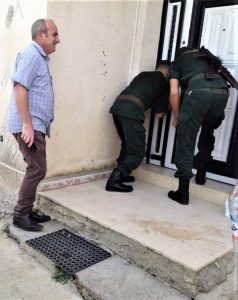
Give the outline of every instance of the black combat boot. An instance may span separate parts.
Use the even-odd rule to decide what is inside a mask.
[[[130,182],[134,182],[135,181],[135,177],[130,175],[129,175],[125,177],[121,177],[123,178],[119,181],[122,182],[128,182],[126,183]]]
[[[176,178],[180,178],[182,173],[180,172],[182,171],[177,170],[174,174],[175,179]]]
[[[115,168],[112,173],[110,177],[107,182],[106,187],[106,191],[119,192],[131,192],[133,191],[133,187],[129,185],[126,185],[121,182],[123,177],[122,173],[116,168]]]
[[[168,197],[177,202],[180,204],[184,205],[188,205],[189,203],[189,184],[190,180],[188,179],[181,179],[180,177],[179,182],[179,187],[177,191],[169,191],[168,196]]]
[[[206,173],[207,165],[203,163],[201,163],[197,169],[197,171],[195,179],[196,184],[203,185],[205,184],[206,180]]]

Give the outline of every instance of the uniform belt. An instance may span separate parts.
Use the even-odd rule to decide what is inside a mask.
[[[116,99],[116,101],[124,100],[128,100],[133,102],[137,104],[138,106],[144,110],[146,109],[144,108],[146,108],[144,104],[139,97],[131,95],[127,95],[121,94],[123,95],[119,95]]]
[[[204,73],[200,73],[198,74],[197,74],[190,78],[189,83],[190,85],[192,81],[199,79],[206,79],[206,74]],[[213,78],[220,78],[221,80],[221,75],[217,74],[215,74],[214,73]]]
[[[226,88],[220,88],[206,87],[207,88],[202,88],[192,89],[195,90],[200,90],[208,92],[210,92],[218,94],[223,94],[228,93],[228,89]]]

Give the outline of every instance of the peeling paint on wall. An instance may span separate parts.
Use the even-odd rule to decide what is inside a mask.
[[[8,8],[8,10],[5,22],[6,27],[9,28],[11,25],[13,19],[14,13],[14,8],[11,4]]]
[[[9,6],[8,9],[5,21],[5,24],[7,28],[10,28],[14,18],[17,13],[19,12],[20,15],[23,20],[24,18],[24,16],[23,11],[21,5],[19,1],[17,1],[15,7],[12,5]]]

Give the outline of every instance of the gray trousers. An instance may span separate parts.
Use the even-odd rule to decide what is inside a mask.
[[[29,149],[26,143],[21,139],[21,133],[13,134],[17,142],[18,142],[19,148],[27,165],[26,172],[21,185],[18,196],[18,200],[17,204],[14,209],[14,214],[20,216],[24,216],[29,214],[32,210],[34,202],[36,197],[36,193],[37,187],[40,182],[45,176],[47,167],[46,164],[46,148],[45,135],[38,131],[34,131],[34,143],[37,149]]]

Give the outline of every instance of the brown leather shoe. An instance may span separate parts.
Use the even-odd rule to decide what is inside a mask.
[[[13,218],[13,224],[18,227],[24,230],[29,231],[41,231],[43,227],[44,226],[40,225],[34,220],[27,215],[28,216],[18,216],[14,215]]]

